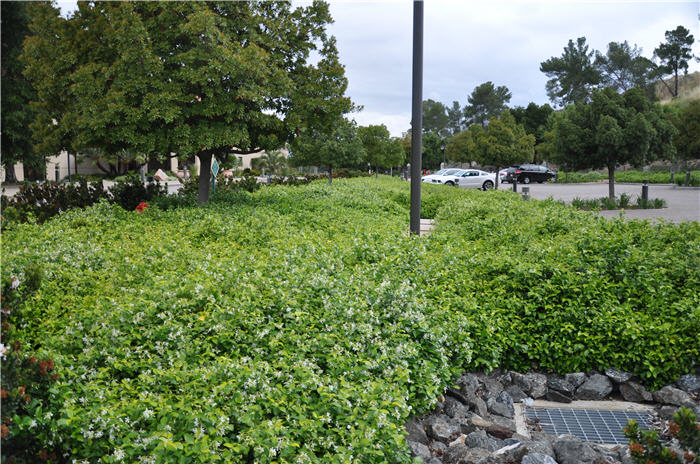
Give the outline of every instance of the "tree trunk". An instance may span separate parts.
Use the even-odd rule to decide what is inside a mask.
[[[689,186],[690,184],[691,171],[689,170],[686,171],[685,182],[685,186]]]
[[[375,169],[375,179],[378,179],[378,165]]]
[[[565,171],[565,182],[569,183],[568,182],[569,171]]]
[[[198,183],[198,204],[201,205],[209,201],[210,193],[211,162],[212,152],[200,152],[198,155],[200,162],[200,173]]]
[[[613,200],[615,197],[615,193],[614,184],[615,180],[614,178],[615,166],[613,165],[608,165],[608,170],[609,192],[609,199]]]
[[[498,190],[499,186],[499,173],[500,169],[499,166],[496,166],[496,170],[495,183],[494,190]]]
[[[17,181],[15,174],[14,165],[15,164],[10,164],[9,166],[5,166],[5,183],[16,183]]]
[[[329,164],[328,166],[329,170],[328,177],[329,181],[329,185],[332,185],[332,171],[333,167],[332,164]]]
[[[678,96],[678,69],[675,69],[674,81],[674,91],[673,96],[676,97]]]

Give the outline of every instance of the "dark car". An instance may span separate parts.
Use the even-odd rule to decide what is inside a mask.
[[[507,170],[504,181],[509,182],[513,182],[514,178],[519,183],[529,184],[531,182],[536,182],[541,183],[549,180],[555,178],[557,174],[553,171],[544,166],[529,164],[525,164],[516,167],[512,167]]]

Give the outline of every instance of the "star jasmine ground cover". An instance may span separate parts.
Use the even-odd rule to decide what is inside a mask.
[[[41,225],[19,225],[3,233],[3,282],[18,276],[21,292],[29,270],[41,267],[41,282],[13,310],[22,316],[11,334],[40,359],[52,358],[58,378],[45,398],[28,403],[26,414],[9,424],[9,438],[31,432],[41,435],[46,447],[72,459],[105,462],[410,462],[402,428],[411,415],[427,410],[462,371],[500,367],[525,370],[535,367],[564,373],[613,366],[633,372],[653,387],[689,371],[700,355],[700,228],[697,223],[663,224],[605,219],[553,202],[525,202],[513,192],[475,192],[424,185],[424,213],[436,218],[437,228],[428,238],[407,236],[409,184],[393,179],[352,179],[294,187],[269,187],[254,193],[221,194],[204,208],[147,209],[141,214],[103,203],[85,210],[68,212]]]

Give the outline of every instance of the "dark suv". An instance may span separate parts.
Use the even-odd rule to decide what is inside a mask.
[[[504,180],[508,182],[513,182],[514,178],[519,183],[528,184],[533,181],[540,183],[544,182],[556,177],[556,173],[553,171],[543,166],[531,164],[526,164],[508,169]]]

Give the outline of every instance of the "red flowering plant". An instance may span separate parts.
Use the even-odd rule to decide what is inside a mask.
[[[0,354],[2,377],[0,387],[0,399],[2,403],[0,422],[0,433],[2,462],[21,462],[57,461],[60,454],[50,446],[56,432],[55,421],[59,419],[58,409],[52,406],[50,390],[59,377],[55,370],[55,361],[50,358],[39,358],[27,350],[25,345],[18,338],[17,327],[27,325],[22,316],[22,302],[27,300],[40,284],[42,270],[34,265],[26,270],[23,279],[12,277],[3,282],[1,299],[2,311]]]
[[[143,212],[145,209],[150,207],[150,205],[149,204],[145,202],[140,202],[134,210],[140,213],[144,213]]]

